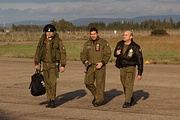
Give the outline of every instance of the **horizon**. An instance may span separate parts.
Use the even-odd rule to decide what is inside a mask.
[[[89,17],[79,18],[71,20],[67,20],[63,18],[61,19],[64,19],[66,21],[72,21],[84,19],[122,19],[131,20],[136,18],[145,17],[170,17],[168,18],[175,16],[180,16],[180,15],[152,15],[148,16],[139,16],[131,18],[115,18],[101,17],[103,18],[97,17]],[[28,19],[30,20],[22,20],[10,22],[2,21],[4,22],[8,23],[7,24],[19,22],[35,21],[43,21],[41,22],[46,21],[52,21],[50,20],[34,20]],[[60,19],[58,20],[54,20],[57,21],[62,20]]]

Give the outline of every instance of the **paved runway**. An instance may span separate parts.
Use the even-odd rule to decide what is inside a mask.
[[[141,81],[135,81],[134,91],[136,99],[135,100],[135,105],[128,109],[122,108],[124,97],[119,77],[119,70],[115,68],[114,63],[109,63],[107,66],[106,84],[105,97],[104,105],[98,107],[94,107],[91,103],[93,98],[89,91],[85,87],[83,82],[84,78],[84,67],[80,61],[68,61],[65,73],[60,74],[60,79],[58,79],[57,92],[57,96],[56,103],[57,107],[53,109],[45,108],[46,102],[46,97],[45,95],[37,97],[32,96],[28,88],[30,83],[30,79],[31,75],[35,72],[33,61],[32,59],[8,58],[0,58],[0,120],[180,120],[180,65],[145,65],[144,69],[143,78]]]

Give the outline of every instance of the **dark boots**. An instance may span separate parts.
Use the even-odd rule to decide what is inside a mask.
[[[134,98],[135,100],[134,96],[134,94],[131,98],[131,101],[130,102],[126,102],[123,104],[123,108],[131,108],[129,107],[133,106]]]
[[[49,108],[55,108],[56,107],[55,104],[55,100],[50,100],[47,105],[46,107]]]

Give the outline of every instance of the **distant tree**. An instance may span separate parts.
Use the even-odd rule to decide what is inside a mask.
[[[174,22],[171,16],[169,22],[171,24],[171,26]]]
[[[142,29],[149,29],[149,22],[146,20],[140,23],[142,24],[140,25]]]
[[[88,26],[88,29],[92,28],[90,27],[95,27],[99,30],[106,30],[106,24],[103,22],[93,22],[94,23],[90,23]]]
[[[176,25],[176,28],[180,28],[180,21],[178,21]]]
[[[107,25],[103,22],[94,22],[87,24],[89,25],[81,26],[76,26],[72,23],[63,19],[59,20],[60,21],[51,20],[51,24],[52,24],[56,27],[58,31],[87,31],[92,27],[96,27],[100,30],[124,30],[129,29],[136,30],[134,29],[153,30],[151,31],[158,29],[171,29],[180,28],[180,21],[176,23],[175,24],[173,20],[171,16],[170,19],[167,21],[165,18],[162,22],[160,19],[156,20],[157,21],[151,19],[143,21],[144,22],[139,23],[135,23],[132,21],[118,21],[107,24]],[[39,25],[17,25],[13,24],[11,28],[14,31],[28,31],[32,30],[34,31],[38,30],[38,31],[43,29],[43,26]]]
[[[174,22],[171,16],[168,23],[167,21],[167,28],[170,29],[174,28],[175,26]]]
[[[152,26],[151,24],[151,30],[155,30],[156,28],[157,27],[153,24]]]
[[[11,29],[14,31],[26,31],[24,32],[31,31],[39,31],[37,30],[42,29],[40,26],[36,25],[21,25],[23,24],[19,25],[15,25],[13,23]]]
[[[17,26],[13,24],[12,25],[11,29],[14,31],[17,31]]]
[[[53,20],[51,22],[56,28],[58,31],[70,31],[74,29],[74,25],[70,22],[68,21],[64,21],[66,20],[62,19],[58,21],[57,22]]]
[[[3,28],[0,28],[0,32],[5,32]]]
[[[165,36],[170,35],[166,32],[167,31],[162,29],[158,29],[151,32],[152,37],[153,36]]]

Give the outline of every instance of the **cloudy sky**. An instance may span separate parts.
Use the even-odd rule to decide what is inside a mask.
[[[159,15],[180,15],[180,0],[0,0],[0,23],[1,23],[5,21],[6,23],[15,22],[26,20],[43,20],[41,21],[53,20],[53,19],[57,21],[61,19],[70,20],[93,17],[98,18],[131,18],[140,16]]]

